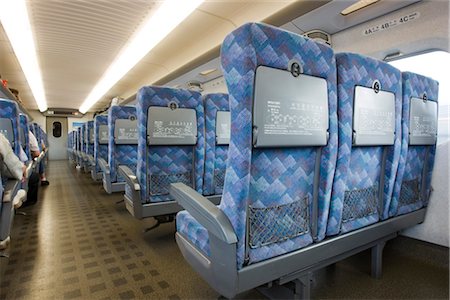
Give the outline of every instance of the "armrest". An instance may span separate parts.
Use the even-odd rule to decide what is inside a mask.
[[[123,165],[119,165],[118,168],[118,174],[119,174],[123,177],[124,177],[128,185],[136,191],[140,191],[140,185],[136,177],[136,176],[129,167]]]
[[[21,181],[13,179],[8,179],[6,182],[3,195],[3,202],[12,202],[13,199],[17,193],[17,192],[20,188],[21,184]]]
[[[108,165],[104,159],[102,158],[98,158],[98,163],[101,170],[106,174],[110,174],[110,170]]]
[[[206,198],[198,193],[193,189],[182,183],[174,183],[170,185],[170,193],[177,201],[185,209],[203,226],[208,230],[209,234],[212,234],[227,244],[232,244],[237,243],[237,238],[233,228],[227,216],[218,208]]]

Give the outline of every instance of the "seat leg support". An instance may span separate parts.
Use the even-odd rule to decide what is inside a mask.
[[[376,279],[380,279],[382,274],[382,255],[385,244],[385,242],[380,242],[371,248],[371,276]]]
[[[294,295],[294,299],[310,299],[311,297],[311,288],[312,272],[307,272],[307,273],[300,277],[301,278],[296,279],[293,281],[295,285]]]

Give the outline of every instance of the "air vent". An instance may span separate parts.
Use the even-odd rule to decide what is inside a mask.
[[[187,81],[187,85],[186,83],[188,89],[193,91],[202,92],[203,90],[202,83],[198,81],[189,81],[188,83]]]
[[[58,108],[50,108],[42,114],[45,116],[54,117],[64,117],[79,118],[83,117],[83,113],[82,115],[78,110],[74,109]]]
[[[331,38],[330,34],[320,30],[312,30],[303,34],[305,36],[314,40],[318,42],[321,42],[331,46]]]

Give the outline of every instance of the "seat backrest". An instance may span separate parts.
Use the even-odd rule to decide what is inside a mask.
[[[339,147],[336,169],[333,186],[330,213],[327,231],[328,236],[350,231],[376,222],[387,217],[391,197],[400,154],[401,142],[401,129],[400,125],[401,111],[401,74],[399,70],[385,62],[357,54],[349,53],[336,54],[338,93]]]
[[[141,185],[141,198],[143,202],[158,202],[175,200],[169,193],[169,183],[182,182],[193,187],[202,194],[203,182],[204,158],[204,110],[200,92],[162,87],[150,86],[139,89],[137,96],[137,106],[139,133],[139,144],[137,177]]]
[[[436,149],[438,98],[439,83],[433,79],[417,74],[405,71],[402,75],[402,93],[403,97],[402,116],[402,147],[395,185],[390,207],[389,215],[392,216],[407,213],[420,208],[428,203],[431,187],[431,180]]]
[[[230,97],[231,133],[223,194],[219,208],[228,216],[238,238],[237,253],[237,263],[238,267],[296,250],[312,243],[314,234],[319,241],[324,237],[328,212],[330,193],[337,151],[336,82],[335,58],[332,48],[299,35],[266,25],[251,23],[242,26],[227,36],[222,45],[221,54],[222,66]]]
[[[80,145],[81,149],[80,150],[82,153],[86,153],[86,147],[87,149],[86,140],[86,129],[87,125],[88,124],[84,123],[81,125],[80,132]]]
[[[85,135],[86,144],[86,148],[85,150],[86,154],[93,156],[94,154],[94,121],[88,121],[87,123]]]
[[[23,114],[20,114],[19,117],[20,125],[19,134],[21,146],[24,152],[27,156],[28,160],[31,160],[31,155],[29,141],[29,133],[28,135],[29,127],[29,123],[27,115]]]
[[[19,132],[20,123],[19,120],[19,110],[16,102],[9,100],[0,98],[0,131],[9,141],[15,153],[18,157],[20,154],[20,148],[21,148]]]
[[[41,132],[39,124],[36,123],[32,123],[32,132],[36,139],[38,143],[39,152],[40,151],[42,151],[42,132]]]
[[[78,151],[82,151],[82,137],[81,133],[82,129],[81,126],[77,128],[76,133],[76,138],[77,142],[76,145],[76,150]]]
[[[108,115],[97,115],[94,120],[94,159],[97,173],[101,171],[101,170],[98,164],[98,159],[101,158],[108,162],[108,144],[109,140],[108,131]]]
[[[203,188],[203,195],[218,195],[222,194],[225,175],[228,149],[230,134],[230,118],[228,94],[216,93],[203,96],[203,100],[205,108],[205,138],[206,142],[205,149],[205,166]]]
[[[135,172],[136,172],[137,151],[137,145],[138,141],[137,136],[137,125],[136,108],[133,106],[112,106],[108,112],[108,129],[109,133],[108,156],[108,163],[110,167],[111,181],[114,182],[116,181],[121,182],[125,181],[121,176],[117,174],[117,167],[120,165],[125,165]]]

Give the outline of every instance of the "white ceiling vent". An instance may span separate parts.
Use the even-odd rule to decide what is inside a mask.
[[[321,42],[331,46],[331,35],[323,31],[319,30],[312,30],[305,33],[303,35],[314,40],[318,42]]]

